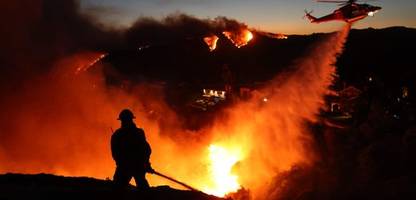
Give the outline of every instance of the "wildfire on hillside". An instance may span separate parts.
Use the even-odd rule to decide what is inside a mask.
[[[256,33],[262,35],[272,38],[281,40],[284,39],[288,39],[288,36],[284,34],[280,33],[275,33],[260,31],[257,30]]]
[[[93,60],[85,64],[85,63],[80,64],[76,69],[75,72],[75,74],[79,74],[79,73],[87,71],[88,69],[97,63],[108,55],[107,53],[101,53],[91,52],[86,55],[87,56],[94,58]]]
[[[238,48],[240,48],[248,44],[253,38],[254,37],[252,33],[248,29],[244,29],[240,31],[229,32],[231,31],[224,31],[223,34],[225,36]]]
[[[214,51],[216,49],[217,45],[217,43],[219,39],[216,35],[212,35],[210,36],[204,37],[203,39],[205,43],[206,43],[210,50],[210,51]]]
[[[312,51],[311,55],[306,55],[303,62],[299,63],[293,73],[277,77],[250,99],[233,104],[222,115],[218,115],[210,127],[196,131],[184,129],[179,122],[177,114],[170,108],[165,100],[162,88],[147,84],[138,85],[127,91],[114,87],[108,87],[102,74],[87,70],[104,58],[107,54],[99,52],[68,56],[56,65],[54,69],[59,72],[67,73],[65,65],[69,65],[71,73],[92,72],[69,78],[64,76],[56,78],[45,75],[41,81],[29,82],[30,87],[16,93],[5,105],[5,113],[14,113],[12,118],[4,118],[3,123],[8,124],[8,129],[15,132],[2,147],[0,154],[1,172],[14,171],[22,173],[38,173],[39,171],[72,176],[90,176],[100,178],[112,177],[114,166],[109,148],[110,127],[119,127],[116,117],[121,109],[128,106],[135,112],[137,125],[144,128],[147,138],[153,149],[151,159],[153,167],[159,171],[174,175],[178,179],[202,191],[219,196],[224,196],[247,187],[256,199],[267,199],[267,192],[274,176],[290,169],[299,163],[308,164],[312,162],[314,157],[308,146],[311,139],[304,125],[305,120],[314,121],[322,105],[323,99],[328,90],[334,70],[333,64],[337,55],[341,52],[347,30],[342,33],[330,38],[324,44],[319,46],[319,51]],[[247,28],[240,31],[224,31],[223,34],[238,48],[245,46],[253,39],[253,35]],[[152,185],[171,184],[156,177],[148,177]],[[36,137],[26,137],[33,130],[39,131]],[[267,103],[259,104],[258,100],[267,96]],[[92,82],[95,88],[84,87]],[[54,123],[39,123],[40,120]],[[29,154],[35,150],[37,154]],[[214,38],[209,41],[218,41]]]

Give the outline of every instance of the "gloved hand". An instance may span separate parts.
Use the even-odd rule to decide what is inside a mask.
[[[145,163],[145,171],[149,173],[154,173],[155,171],[152,167],[150,162],[146,162],[148,163]]]

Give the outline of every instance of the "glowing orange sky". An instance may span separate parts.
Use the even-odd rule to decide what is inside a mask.
[[[326,32],[333,31],[342,26],[342,22],[334,22],[316,25],[317,24],[309,24],[307,20],[303,19],[304,9],[314,10],[313,14],[317,16],[322,16],[330,13],[337,8],[337,4],[330,4],[316,3],[311,0],[293,0],[289,1],[277,0],[258,0],[260,1],[236,0],[223,1],[217,0],[197,0],[193,1],[189,0],[158,0],[154,1],[134,0],[119,1],[103,0],[81,0],[81,5],[84,12],[97,17],[101,21],[107,24],[115,26],[128,26],[136,19],[141,16],[151,16],[157,18],[163,17],[175,12],[182,12],[202,18],[214,18],[217,16],[224,16],[236,19],[248,24],[251,27],[273,32],[280,32],[290,34],[307,34],[315,32]],[[355,25],[354,28],[380,28],[392,26],[401,26],[416,27],[416,15],[414,11],[416,7],[416,1],[412,0],[398,0],[394,1],[380,1],[372,3],[384,8],[373,17],[369,17]]]

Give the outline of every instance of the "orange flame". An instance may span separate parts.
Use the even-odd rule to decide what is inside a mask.
[[[242,102],[233,107],[228,111],[227,120],[221,119],[215,124],[211,131],[215,136],[212,144],[221,144],[220,148],[223,148],[225,152],[237,152],[232,154],[234,159],[224,159],[228,165],[216,160],[226,172],[216,174],[227,174],[220,177],[230,177],[226,180],[219,181],[223,187],[228,188],[223,190],[214,190],[215,194],[226,194],[237,190],[242,186],[250,188],[254,196],[266,199],[270,192],[267,185],[275,175],[285,171],[298,164],[310,164],[314,159],[314,153],[304,145],[311,141],[307,129],[304,125],[304,120],[316,121],[316,116],[323,105],[323,98],[333,80],[332,76],[335,71],[333,64],[336,60],[336,56],[343,50],[343,46],[349,31],[349,25],[344,30],[332,36],[315,48],[320,50],[313,51],[297,64],[299,69],[291,74],[276,77],[269,86],[259,91],[249,102]],[[240,151],[230,151],[238,148]],[[229,180],[234,180],[232,185]],[[230,165],[233,170],[229,171]],[[210,190],[203,190],[210,193]]]
[[[207,44],[210,50],[210,51],[214,51],[216,49],[217,45],[217,43],[219,39],[216,35],[212,35],[212,36],[203,37],[205,38],[203,39],[206,44]]]
[[[234,32],[224,31],[223,34],[238,48],[240,48],[246,45],[252,40],[254,36],[253,35],[249,30],[245,29],[243,30],[238,32]]]
[[[288,36],[284,34],[276,34],[274,38],[277,39],[288,39]]]
[[[91,176],[99,178],[111,177],[114,172],[114,163],[111,159],[109,141],[111,136],[110,127],[118,127],[117,114],[123,108],[129,107],[135,112],[137,124],[146,131],[146,136],[153,149],[151,159],[153,167],[158,171],[166,173],[192,186],[212,194],[222,196],[243,186],[249,188],[255,199],[267,199],[271,190],[280,186],[270,186],[274,176],[300,163],[311,163],[314,159],[314,154],[308,147],[311,139],[304,125],[304,120],[316,121],[316,116],[323,104],[323,97],[328,91],[328,87],[331,83],[336,57],[341,52],[349,29],[345,30],[328,38],[297,63],[296,71],[275,78],[271,84],[259,91],[253,93],[253,98],[247,101],[237,103],[219,117],[211,127],[196,131],[184,130],[178,122],[178,118],[163,99],[163,86],[143,84],[131,89],[132,93],[107,87],[101,73],[87,73],[74,77],[63,76],[58,77],[46,75],[40,79],[28,81],[29,88],[22,89],[4,99],[3,113],[13,113],[13,117],[0,115],[0,124],[9,134],[0,141],[0,172],[37,173],[41,172],[75,176]],[[74,67],[96,60],[77,55],[58,63],[55,69],[59,72],[66,69],[73,74]],[[174,187],[171,183],[153,176],[148,176],[152,185],[168,184]],[[97,87],[84,87],[94,82]],[[36,130],[36,137],[31,135]],[[267,101],[261,100],[267,97]],[[62,66],[67,65],[73,68]]]
[[[231,192],[236,192],[241,187],[238,181],[238,176],[232,173],[232,168],[237,162],[242,160],[242,151],[239,149],[227,149],[223,147],[213,144],[209,146],[209,160],[211,179],[211,184],[203,188],[203,192],[221,197],[223,197],[227,194]]]

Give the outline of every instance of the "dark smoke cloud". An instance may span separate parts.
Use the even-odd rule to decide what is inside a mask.
[[[54,77],[53,73],[67,72],[58,68],[67,65],[60,62],[63,58],[69,58],[71,64],[76,57],[71,55],[86,51],[108,51],[135,48],[144,44],[161,44],[190,39],[201,40],[202,36],[247,28],[246,24],[224,17],[212,19],[198,19],[191,16],[177,13],[160,20],[149,18],[140,18],[130,28],[122,30],[112,30],[101,25],[92,18],[79,12],[79,3],[74,0],[20,0],[16,1],[0,1],[0,7],[4,9],[0,14],[0,42],[2,46],[0,50],[0,91],[2,95],[0,106],[0,170],[7,171],[14,170],[37,173],[41,171],[69,174],[103,176],[111,176],[113,167],[108,146],[110,126],[117,127],[116,114],[124,105],[133,105],[141,111],[138,116],[150,115],[149,122],[140,121],[140,123],[157,124],[153,127],[169,127],[169,130],[159,130],[171,136],[174,122],[178,121],[166,105],[155,100],[163,101],[163,90],[149,87],[143,87],[136,90],[141,92],[132,97],[108,87],[101,76],[86,77],[77,79],[70,77]],[[386,155],[382,150],[390,137],[378,143],[370,142],[366,145],[355,142],[342,142],[359,140],[353,135],[365,135],[357,131],[343,133],[347,139],[333,130],[328,130],[323,137],[329,150],[328,163],[311,166],[296,166],[286,172],[276,175],[270,184],[265,197],[269,199],[335,199],[349,193],[347,187],[354,184],[356,180],[365,178],[369,181],[380,179],[386,170],[376,169],[384,161],[379,154]],[[415,167],[415,131],[407,131],[403,143],[404,158]],[[159,164],[173,159],[162,152],[172,152],[173,147],[160,145],[153,158],[160,159]],[[400,153],[392,152],[388,158],[391,163],[396,163]],[[386,165],[387,171],[401,171],[401,167]],[[179,176],[190,173],[178,164]],[[353,162],[359,162],[360,169],[350,168]],[[356,152],[351,152],[351,146],[360,147]],[[356,172],[357,179],[351,178],[352,172]],[[186,157],[180,161],[196,160]],[[315,61],[323,56],[317,53]],[[172,124],[160,126],[159,122]],[[178,150],[177,156],[185,153]],[[191,147],[184,152],[191,153]],[[162,117],[153,113],[163,113]],[[157,128],[148,133],[156,133]],[[362,172],[366,177],[358,176]],[[147,109],[153,112],[144,113]],[[117,99],[113,96],[124,97]]]
[[[75,0],[19,0],[17,1],[1,1],[0,24],[0,42],[3,46],[0,50],[0,91],[2,95],[0,106],[2,113],[0,117],[0,162],[0,170],[24,169],[27,165],[26,172],[32,172],[40,168],[47,170],[53,169],[55,164],[70,163],[72,159],[89,160],[86,156],[99,149],[107,149],[108,138],[101,136],[102,132],[109,133],[108,124],[115,123],[116,113],[126,105],[135,105],[135,98],[128,96],[117,90],[112,93],[105,81],[105,77],[93,77],[93,82],[86,78],[73,78],[69,72],[75,71],[74,66],[77,62],[84,65],[89,61],[94,60],[96,52],[110,52],[114,50],[135,47],[142,41],[151,42],[162,42],[169,38],[176,39],[190,37],[198,37],[211,33],[246,26],[241,23],[221,17],[214,20],[201,20],[181,14],[176,14],[159,21],[147,18],[138,19],[134,26],[126,30],[113,30],[100,24],[93,18],[80,12],[79,2]],[[74,161],[69,168],[77,168],[80,164]],[[109,161],[107,151],[103,162]],[[164,99],[157,95],[150,95],[156,99]],[[94,124],[97,128],[92,130],[89,124]],[[119,101],[111,95],[124,98]],[[168,109],[163,107],[164,118]],[[90,134],[86,140],[84,134]],[[107,163],[107,170],[112,164]],[[169,37],[170,33],[176,37]],[[156,104],[154,100],[148,102]]]
[[[224,17],[218,17],[214,19],[199,19],[185,14],[177,13],[168,16],[160,21],[153,18],[142,18],[137,20],[130,29],[126,31],[126,37],[128,44],[132,44],[134,45],[138,44],[161,43],[170,43],[173,41],[179,41],[187,39],[200,39],[210,34],[220,34],[224,31],[238,31],[248,26],[235,20]]]
[[[102,5],[90,5],[84,8],[83,9],[83,13],[93,16],[102,16],[121,15],[123,14],[125,10],[122,9],[122,8],[106,6]]]
[[[41,105],[54,104],[54,92],[59,89],[39,89],[39,85],[55,85],[57,81],[46,76],[51,70],[56,62],[64,57],[81,51],[105,49],[117,42],[117,32],[105,30],[92,19],[87,16],[79,14],[79,5],[77,1],[69,0],[58,1],[52,0],[19,0],[15,1],[0,1],[1,10],[0,15],[0,42],[2,46],[0,50],[0,92],[2,96],[0,100],[0,108],[3,112],[0,116],[0,148],[1,154],[8,154],[21,148],[26,142],[14,144],[15,139],[26,140],[41,130],[30,130],[26,135],[22,135],[23,125],[27,125],[29,118],[36,119],[33,124],[43,123],[48,117],[39,113],[46,113],[41,110],[47,110],[47,113],[52,113],[53,108]],[[11,113],[13,118],[8,117]]]
[[[11,172],[34,173],[44,172],[62,174],[87,174],[86,169],[90,171],[93,167],[104,176],[110,176],[113,167],[108,145],[109,137],[111,133],[110,126],[116,128],[117,123],[116,118],[117,112],[125,107],[140,107],[137,102],[117,89],[112,90],[105,83],[105,78],[100,74],[93,76],[85,74],[75,75],[76,66],[84,66],[96,58],[99,53],[122,47],[122,34],[124,30],[111,30],[99,24],[92,18],[79,12],[79,2],[72,0],[65,0],[59,1],[49,0],[1,1],[0,6],[5,9],[0,14],[1,19],[0,40],[2,47],[0,51],[0,91],[2,95],[0,99],[0,159],[0,173]],[[154,96],[147,92],[147,97]],[[138,116],[145,115],[135,112]],[[141,102],[147,102],[142,97]],[[137,108],[138,111],[146,110]]]
[[[75,0],[64,0],[60,1],[48,0],[18,0],[16,1],[2,1],[0,5],[2,8],[0,24],[0,41],[2,45],[0,52],[0,57],[2,80],[9,82],[12,78],[29,76],[35,73],[47,71],[58,58],[83,50],[93,50],[110,51],[116,49],[131,48],[143,44],[163,43],[187,39],[198,39],[209,34],[219,34],[225,30],[230,31],[248,27],[246,25],[235,20],[219,17],[212,20],[208,19],[198,19],[194,17],[179,13],[171,15],[161,20],[143,17],[137,20],[131,28],[114,30],[99,23],[95,19],[88,15],[80,13],[80,3]],[[4,77],[13,77],[5,80]]]
[[[15,1],[0,1],[1,10],[0,15],[1,21],[0,40],[2,47],[0,51],[0,62],[2,66],[1,71],[3,84],[12,84],[8,81],[15,79],[25,79],[36,73],[46,71],[50,68],[52,63],[61,57],[82,50],[90,50],[105,49],[118,43],[117,32],[107,30],[88,16],[79,14],[79,2],[72,0],[55,1],[53,0],[19,0]]]

